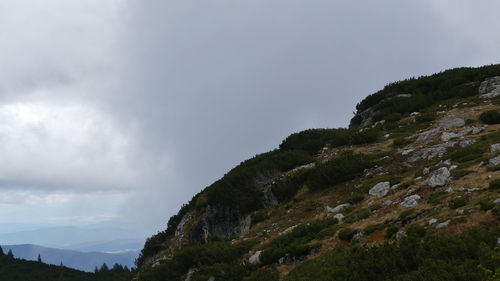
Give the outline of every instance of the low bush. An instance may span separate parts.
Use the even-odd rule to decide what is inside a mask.
[[[399,230],[399,228],[395,226],[391,226],[387,228],[385,238],[388,239],[392,238]]]
[[[478,228],[469,230],[464,233],[450,236],[438,235],[428,235],[423,238],[409,236],[398,243],[388,243],[378,246],[361,246],[357,245],[339,248],[330,253],[297,266],[285,277],[283,281],[300,281],[304,280],[327,281],[341,281],[345,280],[356,281],[378,281],[393,280],[416,281],[426,280],[441,281],[455,280],[466,281],[481,281],[498,280],[500,264],[497,247],[497,239],[500,235],[498,228],[488,230]]]
[[[364,199],[364,195],[360,194],[353,194],[355,195],[351,195],[341,201],[342,204],[346,204],[347,203],[353,205],[362,202]]]
[[[402,211],[399,215],[399,219],[405,219],[409,217],[415,213],[415,209],[409,209]]]
[[[343,228],[345,229],[340,230],[338,234],[339,239],[343,240],[344,241],[351,241],[351,240],[357,232],[357,230],[347,228]]]
[[[467,203],[467,198],[463,197],[457,197],[450,201],[449,206],[452,209],[456,209],[465,206]]]
[[[483,123],[488,124],[499,124],[500,122],[500,112],[497,110],[488,110],[490,111],[483,112],[480,116],[479,118]]]
[[[372,224],[374,225],[370,225],[363,230],[363,231],[365,235],[369,235],[376,231],[381,230],[382,230],[387,226],[383,224]]]
[[[492,181],[489,184],[489,188],[492,189],[496,190],[500,190],[500,179],[496,179]]]
[[[358,208],[360,209],[355,210],[350,214],[344,218],[344,222],[349,223],[353,223],[360,220],[365,219],[369,217],[371,213],[369,209],[367,208]]]
[[[422,123],[430,122],[435,120],[437,116],[435,113],[424,113],[417,115],[417,117],[415,119],[417,122]]]
[[[444,199],[448,196],[448,193],[446,192],[433,192],[429,197],[427,202],[430,204],[439,204]]]

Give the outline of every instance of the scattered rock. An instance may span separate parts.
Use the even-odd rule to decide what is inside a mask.
[[[438,136],[436,135],[440,132],[439,131],[438,129],[430,129],[430,130],[422,132],[417,135],[416,142],[424,143],[425,142],[430,142],[433,137]]]
[[[500,198],[498,198],[494,200],[493,203],[495,204],[499,204],[500,202]]]
[[[458,143],[456,142],[449,142],[440,144],[437,145],[432,147],[426,148],[413,152],[409,158],[408,157],[408,162],[412,163],[415,162],[422,160],[431,160],[437,157],[439,158],[446,154],[449,147],[453,147]]]
[[[406,233],[406,232],[407,231],[401,230],[397,232],[396,235],[396,240],[398,240],[398,241],[407,236]]]
[[[447,167],[443,167],[431,173],[427,181],[427,184],[431,187],[435,188],[433,187],[443,186],[447,184],[450,180],[450,176],[451,176],[449,171]]]
[[[391,200],[385,200],[383,203],[383,205],[388,206],[392,204],[394,202]]]
[[[465,125],[465,120],[453,114],[450,114],[445,116],[438,120],[437,125],[438,125],[438,129],[444,130],[457,128],[461,127]]]
[[[399,188],[401,186],[400,182],[399,184],[396,184],[390,187],[390,189],[394,190]]]
[[[379,198],[386,196],[390,188],[390,182],[380,182],[374,186],[369,190],[369,194],[373,196],[375,196]]]
[[[364,236],[364,233],[361,231],[360,231],[356,233],[353,237],[351,241],[357,241],[362,237]]]
[[[454,192],[453,191],[453,189],[454,188],[450,187],[449,188],[445,190],[445,192],[450,193]]]
[[[492,144],[490,147],[490,151],[493,152],[495,152],[500,151],[500,143],[495,143],[497,144]]]
[[[451,171],[452,170],[456,169],[458,166],[459,165],[454,165],[450,166],[449,170]]]
[[[338,220],[340,224],[341,221],[342,223],[342,221],[345,216],[343,214],[339,213],[335,215],[334,214],[334,218]]]
[[[327,210],[325,210],[327,214],[332,214],[340,212],[351,206],[349,203],[344,203],[346,204],[341,204],[333,208],[328,207],[328,205],[325,209]]]
[[[418,204],[418,200],[419,200],[422,198],[418,195],[412,195],[405,198],[404,198],[403,202],[400,203],[401,206],[408,208],[413,208],[417,206]]]
[[[477,141],[473,140],[462,140],[464,141],[460,141],[459,140],[458,145],[460,148],[464,148],[473,144]]]
[[[447,220],[447,221],[437,224],[436,227],[438,229],[447,227],[451,221],[452,220]]]
[[[489,160],[489,164],[493,166],[496,166],[500,164],[500,155],[498,156],[493,158]]]
[[[409,195],[415,192],[417,190],[414,188],[410,188],[406,193],[406,195]]]
[[[424,174],[422,175],[426,175],[429,174],[430,170],[430,169],[426,167],[427,168],[424,168],[422,172]]]
[[[433,218],[429,220],[428,223],[430,225],[431,225],[437,222],[437,219]]]
[[[256,251],[249,259],[249,262],[252,264],[260,263],[260,258],[262,251],[258,250],[260,251]]]
[[[479,89],[479,93],[481,98],[494,98],[500,96],[500,76],[498,76],[487,79],[481,83]]]

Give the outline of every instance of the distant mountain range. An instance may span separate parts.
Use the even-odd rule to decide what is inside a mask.
[[[24,244],[20,245],[2,245],[3,250],[6,254],[11,249],[16,258],[20,258],[28,260],[37,260],[39,253],[43,262],[49,264],[60,265],[61,261],[65,266],[85,271],[93,271],[95,267],[99,267],[105,262],[110,268],[116,263],[130,268],[134,266],[134,262],[138,254],[138,251],[126,251],[118,253],[88,252],[84,252],[51,248],[29,244]]]

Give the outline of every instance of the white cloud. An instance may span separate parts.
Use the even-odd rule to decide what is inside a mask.
[[[21,188],[55,190],[74,189],[89,190],[102,188],[106,190],[128,188],[137,183],[140,176],[140,169],[135,154],[132,132],[121,130],[111,117],[93,107],[80,103],[21,103],[5,104],[0,106],[0,188]]]

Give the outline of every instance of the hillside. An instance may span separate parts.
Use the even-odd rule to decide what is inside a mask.
[[[132,268],[138,252],[133,251],[121,253],[84,252],[43,247],[41,246],[29,244],[24,244],[22,245],[2,245],[1,247],[6,251],[12,250],[15,257],[27,260],[36,260],[40,254],[44,263],[55,265],[59,265],[61,262],[66,266],[72,268],[89,272],[93,272],[95,268],[100,266],[105,263],[109,265],[119,264],[125,267]]]
[[[140,269],[135,279],[144,281],[167,280],[261,280],[496,280],[500,280],[499,220],[500,208],[500,64],[476,68],[459,68],[424,77],[410,79],[390,84],[380,91],[369,96],[358,104],[349,128],[327,129],[312,129],[290,135],[274,150],[245,161],[198,194],[168,221],[168,228],[148,239],[137,263]]]

